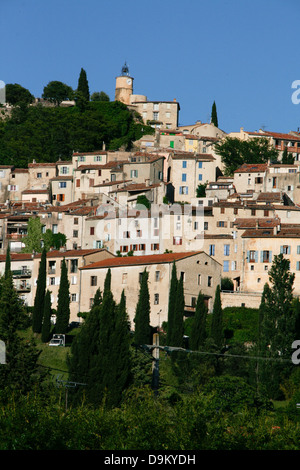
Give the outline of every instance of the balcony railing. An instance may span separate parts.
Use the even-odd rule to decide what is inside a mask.
[[[21,269],[19,270],[13,270],[12,272],[13,278],[20,278],[31,277],[32,273],[32,270],[28,269]]]

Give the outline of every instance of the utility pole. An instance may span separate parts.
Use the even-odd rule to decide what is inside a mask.
[[[65,387],[65,409],[67,412],[68,406],[68,389],[70,388],[74,388],[80,385],[82,386],[86,386],[88,384],[83,383],[66,381],[67,380],[59,380],[59,376],[57,376],[56,380],[57,386],[61,386]]]

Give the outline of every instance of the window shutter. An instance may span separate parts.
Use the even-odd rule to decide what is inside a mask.
[[[250,252],[248,249],[247,254],[247,261],[249,264],[250,260]]]
[[[269,261],[271,264],[272,260],[272,251],[269,251]]]
[[[260,254],[260,262],[263,263],[263,251],[261,251]]]
[[[258,261],[258,251],[255,251],[255,263],[259,262]]]
[[[280,246],[280,252],[282,255],[283,251],[283,246]]]

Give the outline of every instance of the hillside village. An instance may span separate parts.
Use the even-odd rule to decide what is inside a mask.
[[[149,287],[152,325],[160,325],[167,320],[168,297],[173,261],[184,283],[186,317],[193,315],[199,290],[204,294],[210,312],[212,308],[216,288],[226,277],[232,281],[231,288],[222,287],[222,305],[258,308],[263,290],[274,255],[282,253],[290,260],[290,271],[295,273],[294,294],[300,295],[300,135],[298,131],[286,133],[264,131],[250,132],[243,129],[227,134],[212,123],[197,122],[193,125],[179,126],[178,119],[180,108],[178,101],[148,101],[146,96],[133,94],[133,79],[125,68],[116,80],[115,98],[140,114],[145,123],[150,122],[155,132],[136,141],[131,151],[111,151],[104,148],[91,152],[73,152],[72,160],[47,163],[30,162],[27,169],[8,165],[0,165],[0,275],[4,272],[7,247],[11,252],[11,267],[16,287],[26,305],[32,306],[34,301],[41,253],[23,253],[23,237],[27,235],[29,219],[39,217],[45,233],[48,228],[54,233],[64,233],[67,239],[66,245],[47,253],[47,285],[51,291],[52,306],[56,307],[60,276],[60,265],[63,258],[67,261],[70,286],[71,321],[79,321],[78,313],[89,311],[98,287],[102,290],[107,270],[112,269],[112,293],[118,301],[124,288],[129,318],[133,322],[139,289],[139,278],[145,267],[149,273]],[[225,176],[223,161],[214,146],[228,135],[245,141],[263,136],[282,155],[286,147],[294,158],[294,163],[243,164],[231,177]],[[205,194],[199,197],[198,186],[205,185]],[[142,206],[143,197],[147,198],[148,206]]]

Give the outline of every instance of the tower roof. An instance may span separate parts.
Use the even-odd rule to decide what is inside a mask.
[[[121,71],[121,75],[128,75],[129,77],[129,69],[126,62],[125,62],[123,66]]]

